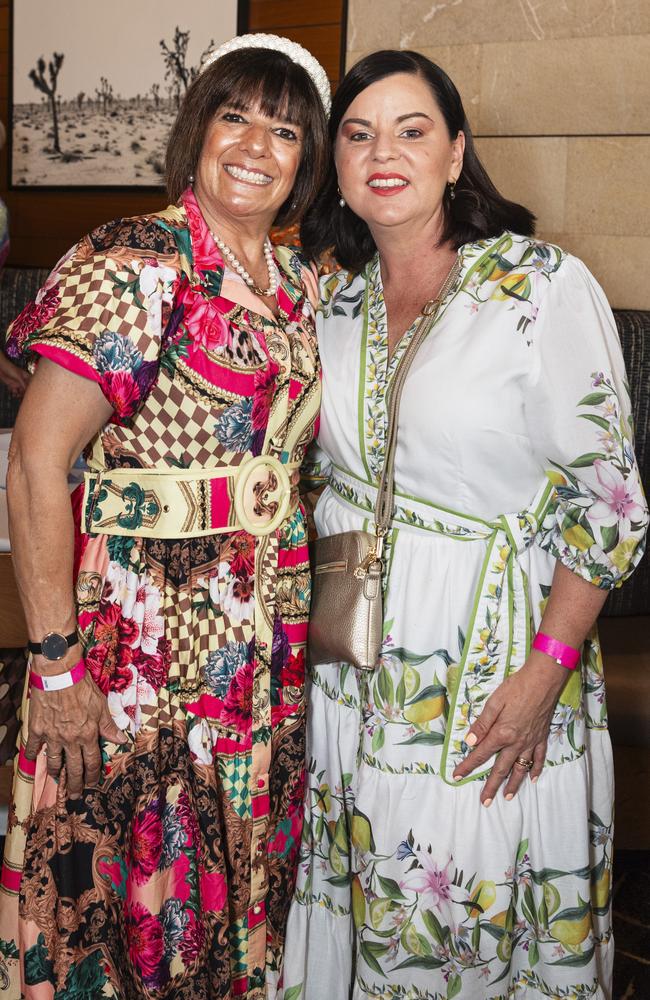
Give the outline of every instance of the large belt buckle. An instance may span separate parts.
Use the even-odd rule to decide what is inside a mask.
[[[291,482],[286,467],[276,457],[262,455],[253,458],[239,468],[235,486],[234,507],[237,518],[243,529],[255,536],[265,536],[276,530],[285,519],[289,510],[291,499]]]

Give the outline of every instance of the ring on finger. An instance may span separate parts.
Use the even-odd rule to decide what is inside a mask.
[[[515,764],[527,771],[530,771],[534,765],[534,760],[522,757],[516,757]]]

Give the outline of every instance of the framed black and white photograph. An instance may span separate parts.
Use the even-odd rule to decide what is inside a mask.
[[[16,0],[12,3],[10,134],[10,187],[158,187],[163,185],[164,155],[167,136],[185,91],[196,75],[204,52],[246,29],[245,0],[193,0],[185,4],[172,0]]]

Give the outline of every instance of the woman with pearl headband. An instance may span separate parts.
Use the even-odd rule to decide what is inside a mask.
[[[300,46],[275,36],[253,35],[233,40],[210,54],[185,97],[168,143],[166,180],[172,204],[161,212],[103,224],[71,249],[9,331],[9,356],[26,355],[35,369],[14,431],[8,481],[12,552],[30,635],[31,663],[0,895],[0,997],[32,1000],[266,998],[279,981],[287,914],[301,829],[304,779],[304,656],[310,589],[304,515],[297,496],[297,473],[318,419],[320,380],[314,325],[315,277],[299,255],[269,242],[269,228],[298,220],[313,199],[325,172],[329,86],[323,68]],[[68,497],[66,472],[83,447],[90,467],[81,493]]]

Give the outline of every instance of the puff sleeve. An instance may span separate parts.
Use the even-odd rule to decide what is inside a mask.
[[[554,277],[540,306],[534,333],[532,377],[526,398],[526,421],[535,454],[555,488],[553,499],[540,530],[539,545],[581,577],[604,589],[618,586],[629,576],[643,555],[648,521],[648,510],[635,457],[631,406],[622,353],[612,312],[599,285],[581,261],[568,255]]]
[[[47,357],[78,375],[96,381],[113,409],[113,422],[126,423],[142,405],[158,373],[164,313],[173,300],[173,288],[177,273],[175,269],[158,261],[155,256],[129,247],[117,231],[112,234],[116,241],[111,247],[111,225],[101,229],[103,245],[92,234],[82,239],[57,265],[33,302],[29,303],[9,328],[7,336],[7,355],[15,359],[25,356],[33,369],[39,355]]]

